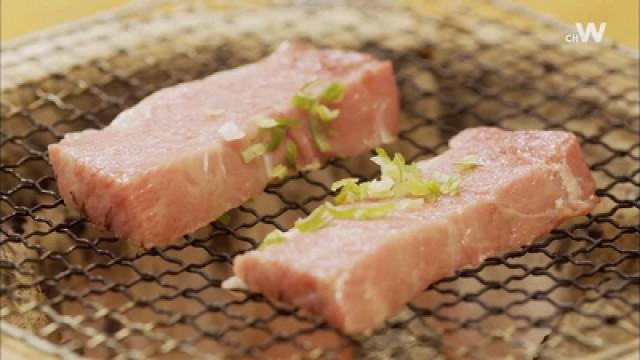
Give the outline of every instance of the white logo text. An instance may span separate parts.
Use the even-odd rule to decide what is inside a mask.
[[[596,29],[596,24],[592,22],[586,23],[586,27],[581,23],[576,23],[576,33],[569,33],[565,35],[565,41],[569,43],[575,43],[579,42],[586,43],[590,41],[593,41],[597,43],[601,42],[603,38],[607,23],[600,23]]]

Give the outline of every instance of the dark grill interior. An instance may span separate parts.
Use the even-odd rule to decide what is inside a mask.
[[[71,25],[3,46],[0,148],[0,316],[2,330],[62,357],[72,354],[102,358],[180,358],[229,357],[282,358],[291,353],[304,358],[332,358],[350,353],[364,359],[493,358],[570,358],[590,354],[594,359],[619,358],[636,350],[640,333],[640,168],[638,59],[614,44],[568,44],[563,41],[567,29],[504,3],[445,0],[427,4],[412,2],[406,8],[380,1],[279,2],[263,9],[245,2],[205,1],[160,1],[132,6],[108,15]],[[65,133],[107,125],[117,114],[155,90],[257,60],[270,52],[279,41],[292,38],[308,39],[321,46],[336,46],[362,50],[393,61],[402,94],[403,128],[398,142],[387,148],[414,160],[429,158],[445,150],[448,138],[467,127],[486,125],[514,129],[555,129],[573,131],[581,140],[602,201],[592,215],[569,222],[529,247],[515,250],[460,271],[431,286],[383,328],[356,338],[347,337],[299,310],[271,302],[256,293],[220,290],[220,283],[229,276],[234,256],[255,246],[273,226],[284,229],[332,195],[328,184],[347,175],[369,179],[377,174],[367,155],[355,159],[333,160],[318,170],[298,173],[268,186],[264,193],[206,227],[167,247],[141,250],[98,229],[81,216],[67,209],[58,194],[45,147],[60,140]],[[57,346],[43,345],[29,332]]]

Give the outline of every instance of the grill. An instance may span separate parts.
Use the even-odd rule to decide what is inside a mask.
[[[631,52],[613,43],[581,44],[564,42],[568,28],[505,2],[449,0],[428,2],[346,1],[192,1],[142,1],[110,13],[3,45],[0,150],[0,316],[2,332],[59,357],[132,358],[335,358],[353,356],[365,359],[496,358],[631,358],[637,349],[640,332],[640,168],[638,58]],[[353,159],[334,159],[318,170],[301,172],[268,186],[261,195],[166,248],[138,249],[100,229],[66,207],[58,194],[45,147],[72,131],[106,126],[118,113],[158,89],[256,60],[269,53],[281,39],[302,38],[320,45],[359,49],[393,61],[402,95],[403,127],[398,141],[387,149],[401,152],[410,160],[426,159],[444,151],[449,137],[467,127],[484,125],[515,129],[561,129],[578,135],[597,183],[601,202],[593,214],[567,223],[530,246],[493,257],[433,284],[382,328],[360,337],[348,337],[301,311],[248,292],[221,290],[220,283],[231,275],[233,256],[252,248],[273,227],[284,229],[332,195],[328,183],[346,176],[370,179],[377,175],[367,156]]]

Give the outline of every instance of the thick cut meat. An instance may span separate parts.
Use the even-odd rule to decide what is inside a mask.
[[[294,229],[285,234],[286,242],[241,255],[235,259],[234,268],[236,274],[251,289],[304,308],[322,316],[330,323],[347,333],[360,333],[378,325],[399,310],[429,284],[464,266],[478,263],[487,257],[508,249],[528,244],[537,237],[546,233],[568,218],[588,213],[596,203],[595,186],[576,139],[571,133],[544,131],[522,131],[510,132],[492,128],[475,128],[464,131],[450,141],[450,150],[437,157],[417,164],[421,172],[426,177],[438,172],[449,174],[460,173],[453,163],[470,154],[477,154],[483,166],[465,171],[458,195],[441,197],[434,203],[426,203],[418,208],[393,210],[388,216],[372,220],[335,220],[317,232],[301,233]]]
[[[297,167],[307,167],[316,165],[330,156],[345,157],[360,153],[378,144],[393,140],[397,132],[399,115],[397,90],[391,64],[360,53],[335,50],[322,50],[303,43],[284,43],[270,56],[259,62],[216,74],[201,80],[158,91],[119,116],[105,129],[68,134],[60,143],[49,146],[49,154],[58,182],[58,188],[67,205],[82,211],[95,223],[144,246],[161,245],[202,226],[259,193],[269,181],[268,169],[284,161],[284,145],[268,156],[246,163],[241,155],[259,133],[253,118],[256,114],[302,119],[301,126],[290,128],[285,136],[297,144]],[[290,99],[299,88],[313,78],[321,88],[333,81],[339,81],[347,87],[343,98],[335,107],[341,111],[332,122],[329,136],[330,152],[321,153],[315,145],[303,112],[291,106]],[[232,123],[231,128],[246,135],[240,139],[229,141],[217,130]]]

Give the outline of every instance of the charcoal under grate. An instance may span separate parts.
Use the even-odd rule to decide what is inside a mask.
[[[496,358],[570,358],[611,359],[634,355],[640,334],[640,167],[638,57],[612,43],[592,44],[564,43],[568,29],[503,2],[450,0],[427,2],[337,1],[260,2],[256,1],[166,1],[139,2],[111,13],[3,45],[0,150],[0,324],[3,332],[60,357],[136,358],[331,358],[352,356],[365,359]],[[298,173],[268,186],[264,193],[229,213],[228,219],[215,221],[169,246],[143,250],[98,229],[79,214],[67,209],[59,195],[45,148],[69,132],[106,126],[118,113],[158,89],[260,59],[281,40],[306,39],[319,45],[356,49],[393,61],[401,93],[403,115],[400,139],[387,150],[401,152],[410,160],[426,159],[445,151],[449,138],[467,126],[496,126],[509,129],[555,129],[572,131],[579,137],[597,183],[601,203],[592,214],[567,223],[532,245],[488,259],[478,266],[463,269],[431,286],[382,328],[360,337],[348,337],[298,309],[270,301],[253,292],[221,290],[220,283],[231,275],[231,264],[235,255],[252,248],[273,227],[284,229],[332,195],[328,184],[345,176],[372,179],[377,173],[367,157],[332,160],[320,169]]]

